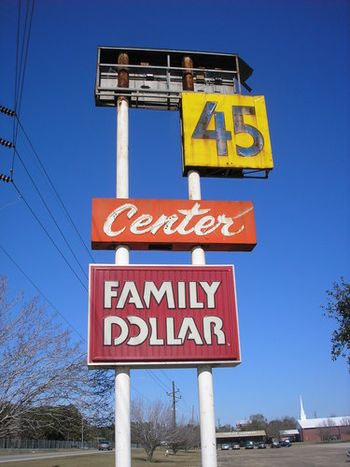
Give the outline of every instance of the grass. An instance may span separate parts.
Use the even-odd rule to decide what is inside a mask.
[[[0,464],[1,467],[114,467],[115,456],[114,452],[106,452],[86,454],[80,456],[62,457],[58,458],[40,459],[29,461],[20,461],[4,463]],[[181,465],[181,467],[200,467],[200,451],[185,452],[181,451],[174,455],[165,456],[165,450],[161,449],[157,449],[154,454],[152,462],[146,462],[146,452],[142,449],[132,449],[132,467],[176,467]]]

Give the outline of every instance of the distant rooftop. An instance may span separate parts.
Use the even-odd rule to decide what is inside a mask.
[[[328,427],[333,426],[350,426],[350,416],[342,416],[338,417],[315,418],[313,418],[302,420],[298,420],[299,426],[304,429]]]
[[[222,439],[226,438],[228,439],[232,438],[253,437],[262,436],[266,436],[266,434],[265,430],[257,430],[253,431],[242,431],[222,432],[217,432],[216,434],[216,438],[220,438]]]
[[[297,429],[290,429],[286,430],[280,430],[279,432],[280,436],[299,435],[297,434],[299,434],[299,430]]]

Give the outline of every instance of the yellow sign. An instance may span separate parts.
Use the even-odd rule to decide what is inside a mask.
[[[243,169],[252,169],[252,171],[269,170],[273,169],[273,163],[264,96],[253,96],[210,94],[186,92],[182,94],[182,126],[183,148],[183,165],[185,175],[191,169],[197,169],[202,175],[223,176],[243,176]]]

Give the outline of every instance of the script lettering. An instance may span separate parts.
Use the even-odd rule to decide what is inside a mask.
[[[207,236],[219,229],[222,235],[226,237],[234,236],[239,234],[245,229],[245,225],[243,224],[235,228],[235,221],[252,211],[253,207],[247,209],[232,217],[221,214],[215,217],[210,214],[211,209],[200,209],[200,202],[195,202],[191,209],[178,209],[176,213],[169,215],[161,214],[156,220],[150,213],[143,213],[139,214],[137,206],[131,203],[126,203],[113,210],[107,217],[103,225],[103,230],[106,235],[113,238],[123,233],[127,228],[134,235],[138,236],[148,233],[155,235],[162,230],[165,235],[170,235],[177,234],[184,236],[189,235],[193,233],[199,237]],[[116,222],[120,228],[113,227]],[[131,223],[126,222],[129,219]]]

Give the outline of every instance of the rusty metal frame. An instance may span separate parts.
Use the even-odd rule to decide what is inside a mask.
[[[148,49],[117,47],[99,47],[97,55],[97,66],[95,92],[95,101],[97,106],[116,106],[117,99],[121,96],[128,99],[130,108],[145,108],[169,110],[179,110],[181,102],[181,93],[185,90],[196,92],[231,94],[242,93],[242,86],[248,91],[252,91],[246,82],[254,70],[247,63],[236,54],[229,54],[209,52],[185,51],[162,49]]]

